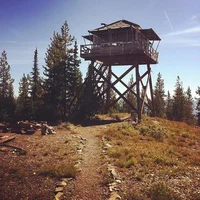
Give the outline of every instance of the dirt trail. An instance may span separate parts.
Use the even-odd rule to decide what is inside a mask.
[[[82,159],[80,167],[81,167],[81,171],[77,176],[75,183],[75,188],[74,194],[72,198],[74,200],[103,200],[107,199],[106,196],[107,191],[106,191],[105,187],[102,187],[102,178],[103,178],[100,172],[103,163],[102,160],[102,150],[100,144],[99,134],[101,133],[102,129],[105,129],[105,126],[93,126],[91,127],[80,127],[75,130],[82,136],[82,137],[86,139],[85,147],[84,147],[82,156],[81,157]]]

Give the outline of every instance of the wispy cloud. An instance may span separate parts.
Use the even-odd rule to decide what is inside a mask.
[[[177,30],[175,31],[170,19],[166,11],[164,9],[164,13],[171,30],[167,33],[161,36],[162,40],[163,43],[168,44],[172,44],[180,46],[187,46],[196,47],[200,47],[200,14],[198,14],[191,16],[187,22],[187,27],[182,29]]]
[[[163,35],[162,38],[163,43],[174,44],[174,45],[176,44],[180,46],[187,46],[196,47],[200,47],[200,23],[193,23],[189,23],[188,26],[188,27],[174,31],[171,25],[171,23],[167,14],[165,10],[164,12],[169,24],[170,24],[171,30],[171,31]],[[199,22],[200,22],[200,15],[193,15],[190,19],[190,21],[195,21],[197,22],[199,19]]]
[[[183,30],[173,32],[166,34],[169,36],[174,36],[177,35],[175,36],[182,35],[189,35],[194,34],[192,35],[196,34],[200,34],[200,26],[195,26],[195,27],[183,29]]]
[[[193,15],[190,19],[190,22],[193,24],[200,24],[200,14],[195,14],[197,15]]]
[[[172,24],[166,11],[164,9],[164,13],[167,20],[169,24],[171,30],[173,33],[173,29]]]
[[[196,38],[198,39],[193,38],[195,39],[180,37],[182,38],[178,37],[165,37],[164,39],[163,37],[162,43],[166,44],[182,46],[193,47],[200,47],[200,39]]]

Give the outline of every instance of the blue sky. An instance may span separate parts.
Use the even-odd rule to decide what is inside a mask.
[[[159,65],[152,65],[153,82],[155,83],[158,74],[160,71],[165,82],[165,91],[169,90],[172,94],[177,76],[180,76],[185,90],[190,86],[194,95],[198,85],[200,87],[200,19],[200,0],[169,0],[165,1],[157,0],[98,0],[0,0],[0,22],[1,26],[0,37],[0,53],[6,49],[9,64],[11,65],[11,72],[12,76],[15,80],[15,91],[18,92],[18,85],[23,73],[30,73],[33,63],[34,49],[38,47],[40,72],[42,73],[42,65],[44,65],[44,59],[46,50],[49,44],[54,31],[59,32],[61,27],[65,20],[68,22],[71,34],[76,37],[79,45],[84,43],[81,36],[87,34],[87,31],[99,27],[102,22],[109,23],[122,19],[128,20],[138,24],[143,28],[153,28],[162,40],[159,47]],[[88,63],[82,60],[81,70],[85,75]]]

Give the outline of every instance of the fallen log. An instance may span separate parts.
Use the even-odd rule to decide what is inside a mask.
[[[2,143],[6,143],[15,139],[15,137],[13,136],[4,136],[0,137],[0,145]]]
[[[16,146],[3,143],[0,143],[0,146],[13,148],[17,150],[26,152],[27,151],[21,148]]]

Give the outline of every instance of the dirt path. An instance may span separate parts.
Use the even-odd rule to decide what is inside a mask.
[[[98,137],[102,131],[102,129],[105,129],[105,126],[93,126],[91,127],[80,127],[76,129],[79,135],[80,135],[87,140],[86,141],[81,158],[82,160],[80,165],[81,169],[81,171],[77,176],[75,183],[75,186],[72,199],[75,200],[105,200],[108,193],[106,188],[102,186],[102,181],[103,177],[102,176],[101,169],[103,164],[102,155],[102,150],[100,144],[100,138]]]

